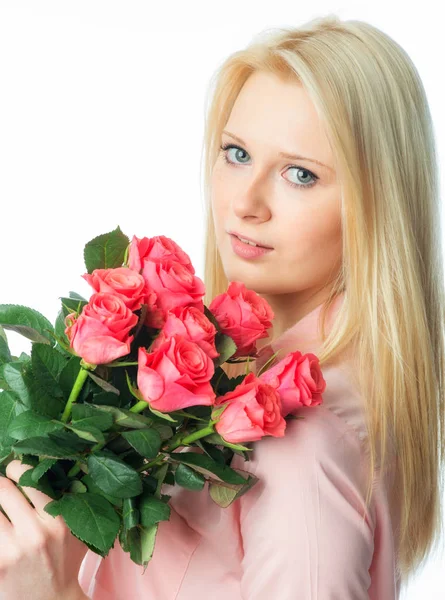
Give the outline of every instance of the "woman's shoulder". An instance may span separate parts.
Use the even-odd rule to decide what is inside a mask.
[[[250,460],[244,463],[246,470],[256,473],[260,471],[273,472],[278,479],[283,471],[301,470],[301,465],[314,465],[343,464],[351,468],[357,464],[359,469],[366,453],[366,436],[362,435],[363,429],[347,421],[337,412],[326,405],[321,405],[312,407],[301,407],[293,418],[288,419],[284,436],[280,437],[267,436],[255,443],[249,456]],[[236,465],[241,464],[236,460]]]
[[[267,489],[278,488],[285,495],[290,492],[286,487],[292,488],[294,481],[298,481],[309,490],[312,486],[316,494],[321,480],[329,480],[334,488],[348,494],[350,489],[355,489],[355,494],[361,498],[365,497],[370,474],[369,467],[369,441],[367,433],[363,400],[346,363],[322,368],[326,384],[322,405],[300,407],[292,419],[286,419],[287,426],[283,437],[266,436],[254,443],[248,461],[236,454],[232,460],[232,466],[251,473],[261,480],[246,495],[245,504],[249,505],[266,485]]]
[[[326,453],[331,455],[342,448],[355,449],[360,452],[367,452],[368,442],[368,437],[364,399],[358,388],[350,362],[344,361],[322,367],[322,373],[327,385],[322,395],[322,404],[314,406],[303,406],[296,410],[294,417],[288,420],[284,438],[263,438],[257,446],[256,453],[261,452],[260,447],[268,453],[274,444],[275,451],[280,452],[284,450],[294,451],[301,450],[311,451],[314,458],[322,458]]]

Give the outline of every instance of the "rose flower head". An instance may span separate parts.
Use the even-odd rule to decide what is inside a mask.
[[[152,352],[140,347],[138,357],[138,365],[137,384],[143,399],[154,409],[163,412],[170,412],[197,405],[213,405],[215,398],[215,393],[210,382],[214,372],[214,364],[211,358],[201,349],[199,345],[179,335],[173,335]]]
[[[209,305],[209,309],[216,319],[223,333],[231,337],[237,346],[237,351],[231,358],[256,355],[256,341],[267,336],[267,330],[272,326],[273,312],[267,301],[262,298],[255,291],[247,289],[242,282],[231,282],[226,292],[215,297]]]
[[[151,350],[155,349],[167,339],[176,334],[180,335],[198,344],[210,358],[215,358],[219,356],[219,352],[216,349],[215,344],[216,328],[203,312],[194,306],[188,306],[184,307],[177,307],[168,312],[163,328],[152,345]]]
[[[291,353],[260,375],[259,379],[273,386],[279,392],[282,403],[282,411],[284,417],[290,414],[295,414],[297,409],[302,406],[315,406],[322,403],[322,394],[325,390],[326,386],[326,382],[321,371],[318,358],[314,353],[302,354],[299,350]]]
[[[127,307],[133,311],[139,309],[144,301],[145,291],[145,280],[137,271],[124,267],[117,267],[119,268],[96,269],[90,274],[85,274],[82,276],[91,286],[97,292],[107,292],[117,295],[123,300]]]
[[[79,317],[74,312],[66,316],[65,323],[66,327],[65,332],[72,348],[77,355],[82,357],[86,362],[97,365],[111,362],[129,353],[133,336],[129,335],[130,330],[137,324],[138,318],[126,305],[124,301],[117,295],[105,292],[99,292],[92,295],[88,303],[83,308]]]
[[[175,241],[163,235],[146,238],[148,237],[138,238],[133,235],[129,248],[129,258],[128,263],[130,268],[140,273],[142,270],[146,261],[159,262],[166,260],[180,263],[185,267],[193,274],[196,273],[189,257],[180,247]]]
[[[280,395],[275,388],[263,382],[250,372],[235,389],[216,399],[215,406],[227,405],[215,426],[216,431],[229,443],[239,443],[259,440],[265,436],[283,437],[286,429],[286,422],[282,415]]]

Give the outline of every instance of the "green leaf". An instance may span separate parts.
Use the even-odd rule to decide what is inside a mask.
[[[172,437],[173,433],[172,429],[169,425],[161,423],[155,422],[154,422],[152,426],[158,432],[160,436],[162,441],[168,440]]]
[[[160,498],[162,486],[167,478],[171,465],[166,461],[154,468],[151,474],[157,481],[157,485],[154,494],[155,498]]]
[[[28,392],[28,404],[22,402],[27,406],[40,414],[54,418],[59,418],[65,406],[65,402],[60,398],[53,397],[35,376],[29,363],[24,365],[22,373],[24,383]]]
[[[64,466],[65,462],[63,461],[56,461],[43,477],[47,478],[55,492],[58,493],[58,498],[66,491],[70,484],[71,480],[67,476]],[[39,463],[35,466],[37,467]]]
[[[212,421],[218,421],[221,417],[222,413],[227,409],[228,405],[228,403],[224,403],[212,410]]]
[[[109,405],[119,407],[120,405],[120,397],[117,395],[110,392],[105,392],[101,392],[94,394],[93,399],[93,403],[99,405]]]
[[[256,484],[259,480],[256,476],[250,473],[243,471],[249,477],[244,485],[229,487],[218,484],[215,484],[209,481],[209,494],[213,501],[221,507],[224,508],[228,507],[232,502],[244,494]]]
[[[127,498],[139,495],[142,491],[141,477],[139,473],[116,456],[103,451],[89,455],[87,462],[88,468],[88,472],[100,488],[108,494],[123,498]]]
[[[116,388],[111,384],[103,379],[97,376],[90,371],[88,371],[88,374],[91,379],[101,388],[106,392],[115,394],[119,396],[120,394],[120,390]]]
[[[79,480],[73,480],[70,485],[69,488],[69,492],[72,493],[85,493],[88,491],[86,485]]]
[[[20,441],[13,445],[14,452],[21,454],[30,454],[38,456],[42,456],[48,458],[59,458],[74,459],[76,460],[82,456],[79,453],[69,449],[70,448],[60,446],[56,441],[48,437],[44,437],[36,436]]]
[[[205,437],[205,441],[212,444],[218,445],[222,445],[226,447],[234,450],[238,454],[245,456],[241,451],[246,451],[251,452],[252,448],[239,444],[235,444],[228,442],[219,434],[215,432],[215,433]]]
[[[138,413],[135,413],[130,410],[114,406],[98,404],[93,404],[90,406],[94,406],[100,410],[111,414],[115,425],[129,429],[144,429],[149,427],[158,431],[162,441],[170,439],[172,435],[172,431],[171,427],[163,423],[157,422],[146,416]]]
[[[209,419],[210,418],[204,419],[199,418],[201,417],[196,417],[194,414],[187,410],[175,410],[177,411],[172,411],[170,414],[174,416],[174,417],[179,423],[183,422],[185,418],[191,419],[208,423]],[[209,415],[210,417],[210,412]]]
[[[67,493],[55,503],[49,503],[54,506],[45,506],[44,510],[52,515],[56,513],[61,515],[72,532],[77,537],[99,549],[106,555],[112,547],[119,531],[120,519],[113,506],[102,496],[86,492],[73,494]]]
[[[215,390],[217,396],[224,396],[227,392],[232,391],[243,381],[246,376],[244,373],[236,377],[229,378],[222,368],[219,366],[215,368],[215,372],[210,382],[212,386]]]
[[[148,564],[151,559],[153,554],[158,527],[158,524],[157,524],[149,528],[142,527],[134,528],[128,531],[128,540],[130,551],[130,558],[135,563],[144,566],[144,570],[142,574],[143,575]]]
[[[6,363],[0,367],[0,379],[4,380],[9,390],[14,392],[18,397],[20,401],[26,408],[31,409],[38,413],[51,417],[58,417],[64,407],[64,403],[59,399],[50,396],[44,387],[43,388],[33,375],[29,360],[27,363],[16,362],[12,363]]]
[[[219,366],[225,362],[235,354],[237,347],[235,343],[231,337],[225,334],[217,333],[215,337],[215,346],[220,355],[214,359],[215,366]]]
[[[205,454],[206,454],[212,459],[216,462],[222,464],[226,464],[226,459],[223,451],[218,448],[214,445],[207,443],[207,435],[205,439],[196,440],[194,443],[203,450]]]
[[[31,474],[34,481],[38,481],[56,462],[57,464],[57,459],[43,459],[35,466]]]
[[[11,361],[12,359],[7,340],[5,340],[1,335],[0,337],[0,364],[6,363]]]
[[[204,475],[216,476],[218,479],[227,483],[236,484],[244,484],[247,480],[230,467],[226,465],[222,465],[216,462],[209,457],[205,455],[193,452],[177,452],[170,455],[171,459],[181,463],[186,464]]]
[[[163,419],[174,423],[178,423],[178,420],[175,419],[171,417],[168,413],[164,413],[153,408],[150,404],[151,403],[147,403],[147,406],[152,413],[159,417]]]
[[[60,353],[66,356],[67,355],[75,355],[74,350],[70,349],[69,344],[66,343],[56,335],[55,331],[54,333],[51,333],[53,347]]]
[[[8,427],[7,434],[15,440],[23,440],[27,438],[34,437],[45,436],[47,433],[64,428],[64,424],[58,421],[52,420],[31,410],[27,410],[14,418]]]
[[[111,504],[120,508],[123,503],[123,499],[105,493],[102,489],[97,486],[91,476],[86,474],[82,477],[82,481],[87,487],[89,492],[98,495],[105,497]]]
[[[14,392],[16,395],[25,406],[29,408],[31,402],[28,389],[25,383],[22,372],[23,364],[18,362],[16,363],[6,363],[0,366],[0,376],[4,381],[10,391]]]
[[[156,491],[158,484],[158,480],[150,474],[151,475],[147,475],[142,479],[143,489],[143,494],[145,494],[154,495]],[[174,486],[174,479],[172,483]]]
[[[161,521],[170,519],[171,507],[167,504],[154,496],[144,492],[139,501],[140,522],[145,527],[150,527]]]
[[[60,339],[61,339],[65,346],[69,346],[69,341],[65,333],[66,326],[65,325],[65,315],[62,309],[58,312],[54,327],[55,335]]]
[[[211,414],[214,409],[214,406],[205,406],[197,405],[195,406],[190,406],[186,408],[184,412],[185,412],[187,416],[190,412],[194,416],[199,418],[207,423],[208,423],[211,417]]]
[[[67,360],[55,348],[39,343],[32,344],[31,359],[32,369],[35,377],[41,386],[52,396],[56,398],[63,398],[64,394],[59,382],[59,378],[62,371],[67,364]]]
[[[6,342],[8,342],[6,334],[3,328],[3,327],[0,326],[0,338],[4,340]]]
[[[64,425],[82,439],[98,443],[105,443],[105,438],[101,430],[87,423],[76,422],[78,423],[71,425]]]
[[[127,531],[123,524],[122,524],[119,531],[118,537],[120,546],[124,552],[129,553],[130,549],[128,541],[128,537],[129,531]]]
[[[69,298],[76,299],[84,302],[88,302],[88,300],[87,300],[83,297],[77,293],[73,291],[70,291],[69,294]]]
[[[143,466],[145,462],[143,457],[134,450],[132,449],[125,452],[124,455],[121,455],[121,458],[125,458],[125,462],[133,468],[138,471]]]
[[[0,474],[6,475],[5,471],[7,464],[16,458],[12,453],[12,449],[10,445],[4,445],[0,443]]]
[[[34,456],[28,455],[23,455],[21,460],[22,464],[25,464],[30,466],[35,467],[39,464],[39,458]]]
[[[87,404],[78,404],[74,403],[72,407],[72,426],[85,425],[94,427],[102,431],[108,431],[113,424],[113,419],[112,415]]]
[[[33,478],[33,473],[34,469],[28,469],[22,474],[17,482],[19,486],[26,486],[34,488],[39,490],[50,497],[54,499],[57,497],[53,489],[50,484],[48,479],[46,475],[41,476],[37,481]]]
[[[17,397],[12,393],[8,391],[0,391],[0,441],[5,441],[9,436],[7,433],[10,423],[15,419],[17,414],[16,409],[18,401]]]
[[[130,409],[130,406],[127,407],[126,405],[134,403],[133,399],[132,394],[126,385],[126,379],[127,369],[131,372],[137,371],[137,367],[133,366],[124,368],[111,368],[111,377],[110,381],[114,386],[120,390],[120,406],[124,406]],[[130,355],[126,357],[122,357],[124,361],[129,361],[133,362]]]
[[[139,524],[139,519],[140,515],[138,510],[136,507],[136,500],[133,498],[124,498],[123,503],[122,517],[124,526],[128,531]]]
[[[135,452],[130,444],[120,435],[112,439],[107,444],[107,449],[114,453],[122,458],[125,456],[125,460],[128,454]]]
[[[68,361],[66,361],[64,366],[60,373],[60,376],[58,381],[59,385],[62,389],[65,400],[68,400],[70,394],[76,380],[78,374],[80,370],[80,364],[81,358],[76,356],[72,356]]]
[[[129,238],[124,234],[118,226],[115,230],[98,236],[86,244],[84,251],[84,258],[86,267],[89,275],[96,269],[101,269],[116,268],[122,266],[124,259],[126,249],[130,242]]]
[[[195,490],[199,491],[204,487],[206,479],[203,476],[184,464],[178,464],[175,473],[175,482],[179,485],[183,487],[191,490]]]
[[[72,313],[81,314],[83,307],[89,302],[87,301],[76,298],[64,297],[60,297],[62,305],[62,312],[64,320],[68,314]]]
[[[26,306],[9,304],[0,304],[0,325],[4,328],[14,331],[35,342],[52,344],[52,339],[53,327],[49,320],[37,311]]]
[[[139,454],[146,458],[155,458],[159,453],[161,445],[161,438],[158,432],[153,428],[149,428],[145,429],[140,429],[124,432],[121,434]]]
[[[112,415],[114,423],[120,426],[132,429],[143,429],[153,425],[153,421],[149,418],[126,409],[105,405],[91,405],[100,410]]]
[[[93,442],[88,441],[84,439],[79,438],[79,436],[73,432],[66,428],[65,429],[48,433],[48,437],[60,446],[65,448],[73,452],[83,452],[92,448]]]
[[[49,514],[54,517],[61,515],[61,506],[60,501],[56,500],[45,505],[44,510]]]

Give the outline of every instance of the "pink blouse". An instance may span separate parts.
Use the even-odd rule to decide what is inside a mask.
[[[327,384],[321,406],[300,408],[299,413],[304,419],[288,421],[284,438],[266,437],[254,443],[249,462],[235,453],[230,465],[256,474],[260,481],[227,508],[219,508],[208,495],[207,484],[199,493],[164,483],[163,492],[171,495],[171,519],[159,523],[153,556],[143,575],[143,567],[133,563],[117,541],[105,559],[88,550],[79,573],[79,581],[84,593],[94,600],[261,600],[395,600],[399,598],[400,580],[397,574],[397,541],[398,515],[390,473],[384,477],[377,473],[371,507],[366,511],[365,503],[367,474],[367,439],[361,399],[348,372],[348,363],[321,367]],[[293,350],[317,353],[321,338],[318,328],[319,305],[270,344],[264,346],[256,363],[257,371],[273,352],[282,349],[278,358]],[[343,300],[344,294],[337,298],[332,311],[337,311]]]

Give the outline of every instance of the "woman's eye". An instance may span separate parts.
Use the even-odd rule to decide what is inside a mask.
[[[244,161],[243,154],[248,156],[247,152],[243,149],[237,146],[231,145],[225,145],[227,146],[223,146],[220,148],[224,151],[223,156],[225,158],[226,162],[232,162],[232,160],[227,160],[227,155],[231,149],[237,151],[233,153],[233,156],[237,162],[239,159],[242,163],[243,159]]]
[[[316,180],[318,177],[310,171],[304,168],[300,167],[290,167],[289,171],[290,170],[296,170],[296,175],[301,183],[302,184],[292,182],[288,182],[292,185],[296,185],[300,187],[310,187],[315,184]],[[310,180],[306,184],[305,181],[309,176]]]
[[[232,144],[225,144],[220,147],[224,161],[230,165],[245,164],[246,158],[250,155],[242,148]],[[293,182],[287,179],[288,183],[292,186],[302,188],[308,188],[313,186],[319,178],[309,170],[302,167],[292,165],[288,169],[288,171],[295,170],[297,173],[297,177],[300,183]],[[234,150],[230,158],[228,157],[230,150]],[[309,176],[309,181],[306,180]]]

